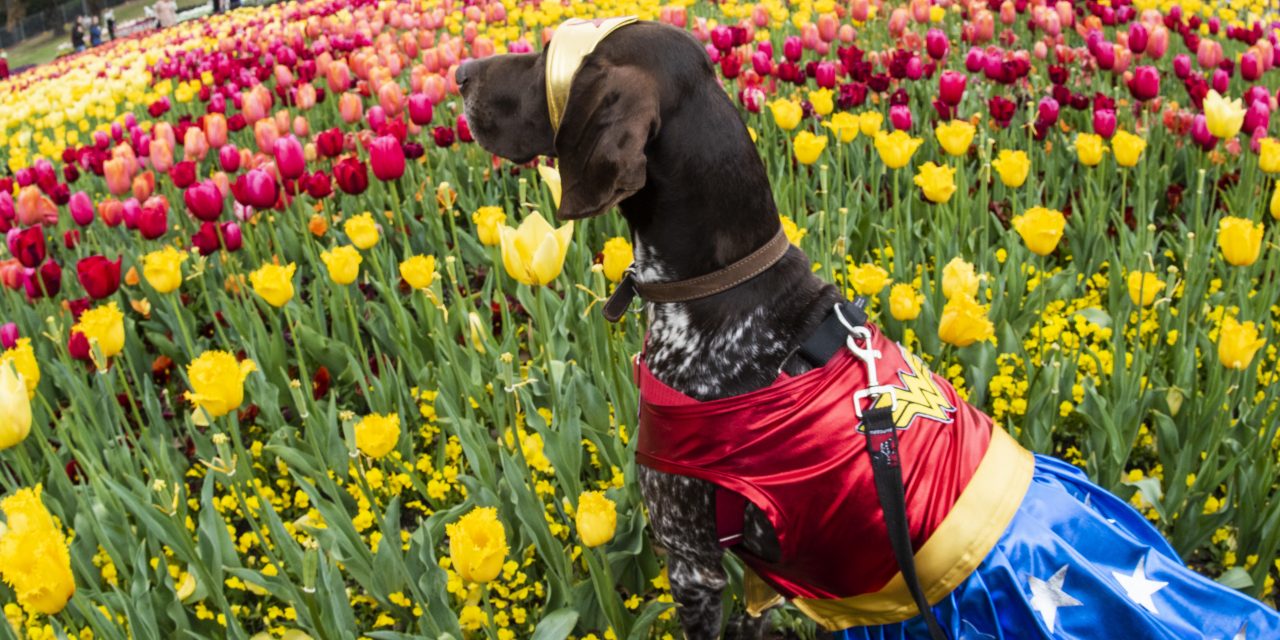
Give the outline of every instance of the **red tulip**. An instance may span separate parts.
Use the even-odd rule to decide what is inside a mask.
[[[228,144],[219,149],[219,163],[222,170],[229,173],[233,173],[239,169],[241,160],[239,152],[235,145]]]
[[[305,160],[304,151],[300,142],[296,137],[291,135],[278,138],[273,142],[273,151],[277,168],[282,178],[289,180],[295,180],[305,172]],[[274,204],[274,196],[271,203]]]
[[[91,361],[91,348],[88,340],[82,333],[73,331],[70,336],[68,342],[68,352],[71,358],[76,360],[87,361]]]
[[[1221,94],[1226,94],[1229,88],[1230,80],[1230,73],[1221,68],[1214,70],[1212,75],[1210,84],[1214,90]]]
[[[926,50],[929,56],[935,60],[940,60],[946,57],[949,51],[949,41],[945,33],[941,29],[935,28],[931,28],[926,34],[925,40],[926,44]]]
[[[471,132],[464,112],[458,115],[456,122],[457,134],[458,140],[465,143],[474,142],[474,139]]]
[[[321,132],[316,139],[316,148],[321,156],[331,158],[336,157],[342,153],[345,143],[345,137],[341,131],[337,127]],[[410,95],[410,112],[413,112],[414,97]]]
[[[444,126],[437,126],[433,131],[433,138],[435,143],[438,147],[445,148],[451,146],[454,142],[455,137],[452,129]]]
[[[733,35],[728,26],[720,25],[711,30],[710,35],[710,39],[713,46],[721,52],[726,52],[733,48]]]
[[[1128,44],[1130,51],[1136,54],[1144,53],[1148,45],[1149,33],[1144,25],[1139,22],[1135,22],[1129,26],[1128,37]]]
[[[1129,89],[1136,100],[1145,101],[1152,99],[1159,95],[1160,89],[1160,73],[1155,67],[1143,65],[1136,68],[1132,78],[1129,83]]]
[[[430,123],[433,115],[433,105],[429,98],[423,93],[411,93],[408,98],[408,111],[411,122],[417,125],[422,126]]]
[[[75,250],[79,245],[81,238],[80,229],[69,229],[64,232],[63,237],[63,245],[69,250]]]
[[[368,181],[366,168],[363,162],[353,157],[345,157],[333,166],[333,176],[342,191],[350,195],[360,195],[368,188]]]
[[[1175,76],[1180,79],[1186,79],[1189,75],[1191,71],[1191,58],[1186,54],[1178,54],[1173,61],[1173,68]]]
[[[741,91],[741,101],[749,113],[759,113],[763,106],[765,99],[765,95],[763,91],[757,87],[747,87]]]
[[[38,268],[30,270],[25,279],[25,287],[28,298],[35,299],[46,296],[53,297],[60,293],[62,277],[62,270],[59,264],[50,259]]]
[[[1258,101],[1250,104],[1247,108],[1244,118],[1243,129],[1247,134],[1252,135],[1259,129],[1268,130],[1270,118],[1270,107],[1268,103]]]
[[[258,209],[264,209],[272,207],[276,204],[278,197],[278,189],[275,179],[263,169],[253,169],[238,177],[233,186],[232,191],[237,202]]]
[[[19,327],[13,322],[8,322],[0,326],[0,348],[8,350],[16,347],[17,341],[20,336]]]
[[[221,246],[221,239],[220,239],[217,226],[211,222],[203,222],[200,228],[192,237],[192,245],[196,247],[201,255],[208,256],[218,250]]]
[[[332,192],[332,183],[329,175],[322,171],[318,171],[305,178],[305,189],[311,197],[318,200],[328,197]]]
[[[109,297],[118,290],[120,282],[121,258],[113,262],[100,255],[93,255],[79,260],[76,265],[77,278],[89,296],[97,300]]]
[[[965,59],[965,66],[967,71],[971,73],[976,73],[985,69],[986,65],[986,53],[979,47],[975,46],[970,48]]]
[[[1037,124],[1042,124],[1048,127],[1056,123],[1059,117],[1060,109],[1060,103],[1052,97],[1046,97],[1039,102],[1037,112]]]
[[[1093,117],[1093,128],[1095,133],[1107,139],[1111,138],[1114,134],[1117,127],[1117,121],[1115,111],[1108,109],[1094,110]]]
[[[9,252],[24,266],[28,268],[35,268],[46,258],[46,246],[42,228],[38,225],[21,229],[11,229],[6,236]]]
[[[758,49],[752,54],[751,59],[753,70],[761,76],[768,76],[772,70],[772,62],[768,53]]]
[[[223,207],[223,195],[215,183],[210,180],[206,180],[187,188],[183,195],[184,203],[193,216],[201,220],[208,221],[215,220],[221,215]]]
[[[793,35],[787,37],[784,41],[783,49],[784,57],[789,61],[794,62],[798,62],[802,56],[803,50],[802,40],[797,36]]]
[[[136,228],[144,239],[155,239],[161,237],[167,230],[167,220],[169,205],[166,199],[162,196],[155,196],[148,199],[142,206],[136,217]]]
[[[1243,54],[1240,60],[1240,69],[1242,78],[1248,82],[1256,81],[1260,76],[1262,72],[1262,67],[1256,55],[1251,51]]]
[[[170,177],[176,187],[180,189],[185,189],[195,182],[196,176],[196,170],[195,163],[191,161],[184,161],[174,165],[170,172]]]
[[[403,175],[406,163],[402,147],[398,141],[392,136],[379,136],[370,145],[370,159],[369,163],[375,176],[382,181],[396,180]]]
[[[243,243],[241,228],[237,222],[233,221],[229,221],[221,224],[220,229],[223,245],[226,250],[230,252],[238,251],[242,247]]]

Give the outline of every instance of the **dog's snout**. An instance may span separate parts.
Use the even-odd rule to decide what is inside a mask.
[[[455,73],[455,80],[460,90],[465,90],[469,80],[473,78],[476,66],[476,61],[466,61],[459,66]]]

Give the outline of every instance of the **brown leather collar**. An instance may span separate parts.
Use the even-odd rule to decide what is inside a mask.
[[[788,251],[790,243],[783,229],[779,228],[778,232],[769,242],[742,259],[714,272],[686,280],[660,283],[639,283],[629,268],[614,291],[609,297],[602,309],[604,317],[611,322],[617,322],[625,313],[633,299],[638,295],[647,302],[665,303],[686,302],[711,296],[731,289],[756,277],[777,263]]]

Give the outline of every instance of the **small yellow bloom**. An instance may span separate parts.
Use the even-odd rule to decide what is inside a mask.
[[[23,376],[18,372],[14,363],[7,361],[0,361],[0,450],[7,449],[21,443],[29,434],[32,421],[30,402]]]
[[[363,417],[355,427],[355,437],[357,448],[364,454],[375,459],[385,456],[393,450],[398,442],[401,433],[399,416],[393,413],[388,415],[372,414]]]
[[[935,128],[935,136],[946,153],[952,156],[962,156],[967,154],[976,133],[976,128],[966,120],[952,120],[946,123],[940,123]]]
[[[484,206],[476,210],[472,215],[472,220],[477,231],[478,238],[482,245],[493,246],[500,244],[499,227],[506,221],[506,215],[502,208],[495,206]]]
[[[512,278],[526,285],[539,286],[548,284],[560,274],[573,235],[573,221],[569,222],[558,228],[553,228],[540,213],[536,212],[524,219],[517,230],[503,225],[500,229],[501,251],[505,269]]]
[[[1098,165],[1101,161],[1106,149],[1102,137],[1096,134],[1079,133],[1075,141],[1075,146],[1080,163],[1090,167]]]
[[[794,138],[794,151],[796,159],[801,165],[811,165],[815,163],[825,148],[828,141],[826,135],[818,136],[806,130],[801,132]]]
[[[19,338],[14,347],[3,352],[0,356],[0,366],[11,363],[24,381],[29,399],[34,399],[41,376],[40,368],[29,338]]]
[[[1218,345],[1218,354],[1220,362],[1229,369],[1242,370],[1248,367],[1256,352],[1265,344],[1265,340],[1259,337],[1258,327],[1251,321],[1240,323],[1236,318],[1228,316],[1222,322]]]
[[[1127,286],[1130,298],[1133,304],[1144,307],[1152,305],[1160,292],[1165,288],[1165,284],[1155,273],[1132,271],[1127,278]]]
[[[811,90],[808,91],[808,99],[813,108],[814,112],[821,116],[825,116],[831,113],[834,109],[832,90],[824,88],[825,89]]]
[[[949,300],[958,296],[965,296],[972,297],[976,296],[980,283],[980,277],[976,274],[974,265],[956,256],[943,268],[942,286],[944,297]]]
[[[919,172],[914,178],[914,183],[921,188],[926,199],[934,203],[945,203],[950,199],[956,190],[954,179],[955,169],[946,165],[939,166],[932,162],[927,162],[919,167]]]
[[[966,295],[950,298],[943,308],[938,331],[939,338],[948,343],[958,347],[964,347],[989,338],[994,335],[994,326],[987,316],[987,308],[979,305],[973,297]]]
[[[1032,252],[1042,256],[1048,255],[1054,251],[1061,240],[1065,226],[1065,217],[1062,212],[1037,206],[1016,217],[1012,221],[1012,225]]]
[[[41,500],[42,488],[38,485],[33,489],[21,489],[0,501],[0,508],[5,514],[7,525],[4,535],[0,537],[0,575],[13,590],[19,603],[27,609],[47,615],[60,613],[74,593],[76,588],[66,538]]]
[[[799,247],[801,241],[807,234],[807,229],[800,229],[793,219],[785,215],[781,215],[780,221],[785,234],[792,245]]]
[[[1030,164],[1029,158],[1024,151],[1004,149],[999,152],[996,160],[991,163],[996,170],[1002,182],[1006,187],[1013,188],[1021,187],[1025,182],[1029,174]]]
[[[1146,139],[1125,131],[1118,131],[1112,139],[1112,148],[1116,162],[1121,167],[1135,167],[1147,145]]]
[[[634,257],[632,245],[625,237],[613,237],[606,241],[602,253],[603,257],[602,264],[604,274],[608,280],[616,283],[620,281],[626,271],[634,261]]]
[[[296,264],[290,263],[284,266],[273,264],[266,264],[250,273],[250,281],[255,292],[271,305],[278,308],[290,301],[294,294],[294,289],[292,279],[296,270]]]
[[[1221,139],[1231,138],[1237,135],[1241,129],[1246,111],[1239,99],[1228,100],[1216,91],[1211,89],[1203,101],[1203,109],[1207,127],[1212,135]]]
[[[483,337],[483,332],[484,323],[477,312],[473,311],[468,313],[468,327],[473,348],[480,354],[485,354],[486,350]]]
[[[487,583],[498,576],[508,551],[503,525],[497,518],[497,511],[492,507],[477,507],[456,521],[445,526],[449,538],[450,556],[454,568],[463,580],[474,583]]]
[[[850,270],[849,275],[850,283],[858,295],[871,296],[877,295],[889,282],[888,272],[876,264],[866,263],[857,266]]]
[[[558,208],[561,202],[562,190],[561,176],[557,168],[542,164],[538,164],[537,169],[539,175],[547,186],[551,193],[554,205]]]
[[[1280,173],[1280,141],[1270,137],[1266,137],[1260,141],[1259,158],[1259,168],[1264,172],[1270,174]]]
[[[848,143],[855,139],[859,132],[860,120],[858,117],[846,112],[835,113],[828,121],[823,123],[823,126],[835,133],[840,142],[844,143]]]
[[[329,251],[323,251],[320,257],[326,268],[330,277],[337,285],[348,285],[355,281],[359,274],[360,266],[362,262],[362,256],[354,246],[345,245]]]
[[[803,115],[803,110],[799,104],[791,100],[785,99],[776,99],[769,104],[775,123],[782,129],[789,132],[798,126]]]
[[[921,311],[924,298],[910,284],[900,283],[893,286],[890,290],[890,313],[897,321],[910,321],[918,317]]]
[[[875,111],[867,111],[859,114],[859,130],[864,136],[873,137],[880,132],[884,117],[882,113]]]
[[[125,343],[124,317],[114,301],[87,311],[82,314],[79,321],[72,330],[83,335],[87,339],[91,346],[96,344],[102,355],[109,358],[121,352]]]
[[[1248,266],[1254,264],[1260,255],[1263,237],[1263,225],[1246,219],[1232,216],[1225,216],[1220,220],[1217,241],[1224,258],[1230,264],[1236,266]]]
[[[436,272],[436,262],[434,256],[415,255],[401,262],[399,266],[400,275],[413,289],[418,290],[428,288],[434,280]]]
[[[380,237],[380,233],[371,213],[366,212],[352,217],[344,223],[343,230],[354,245],[362,250],[366,250],[376,245]]]
[[[880,158],[889,169],[898,169],[907,165],[915,152],[922,143],[922,139],[914,138],[900,130],[887,134],[883,132],[874,133],[874,144]]]
[[[579,499],[578,506],[575,515],[575,523],[580,537],[584,546],[592,548],[602,545],[613,539],[615,533],[617,516],[615,503],[606,497],[602,492],[594,491],[583,492]]]
[[[204,352],[187,366],[187,376],[192,390],[185,393],[185,397],[196,408],[204,411],[208,418],[220,417],[238,409],[243,402],[244,394],[243,383],[250,373],[256,370],[255,364],[250,360],[238,361],[230,352],[212,350]]]
[[[188,252],[179,251],[171,245],[164,248],[147,254],[143,257],[143,275],[150,286],[162,294],[169,293],[177,289],[182,284],[182,272],[181,265],[189,256]]]

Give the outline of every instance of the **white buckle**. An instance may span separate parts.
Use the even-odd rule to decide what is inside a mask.
[[[855,411],[855,415],[861,419],[863,412],[861,404],[861,400],[869,397],[873,399],[869,409],[874,409],[879,395],[887,393],[891,400],[890,407],[890,411],[896,411],[897,402],[896,393],[896,388],[890,385],[879,385],[856,391],[853,396]]]
[[[880,351],[872,348],[872,339],[870,330],[864,326],[853,326],[845,319],[837,304],[835,311],[838,319],[850,333],[846,341],[846,347],[863,362],[867,369],[868,387],[854,392],[853,397],[856,417],[862,418],[862,399],[872,398],[870,407],[874,408],[879,396],[887,393],[891,400],[890,411],[896,411],[897,403],[896,388],[890,385],[883,385],[879,383],[876,362],[882,355]]]

